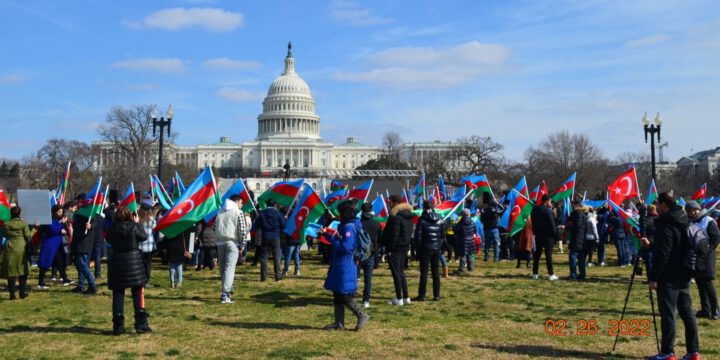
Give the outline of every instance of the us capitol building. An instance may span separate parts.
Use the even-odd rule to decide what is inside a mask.
[[[348,137],[345,143],[337,145],[323,141],[320,134],[321,126],[314,99],[307,83],[297,73],[290,43],[284,62],[284,71],[271,83],[266,97],[263,102],[263,112],[257,117],[258,131],[254,140],[240,144],[234,143],[228,135],[220,137],[219,142],[207,145],[187,146],[168,145],[167,149],[170,162],[190,168],[201,169],[207,166],[213,166],[226,176],[241,173],[250,173],[257,177],[277,176],[286,164],[290,165],[293,172],[299,175],[332,176],[339,172],[352,170],[381,155],[382,151],[380,147],[361,144],[355,137]],[[450,144],[437,141],[425,143],[406,143],[401,146],[401,153],[404,160],[420,165],[423,159],[431,154],[450,150]],[[110,150],[104,143],[93,143],[100,151],[96,161],[96,170],[114,164]]]

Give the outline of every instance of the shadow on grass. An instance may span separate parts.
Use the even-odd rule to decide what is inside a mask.
[[[514,355],[539,356],[545,356],[557,359],[570,357],[575,358],[579,358],[591,360],[603,360],[613,358],[613,354],[607,353],[593,352],[589,351],[565,349],[542,345],[505,345],[489,344],[471,343],[470,347],[482,349],[487,349],[509,354]],[[625,358],[624,356],[614,357],[617,358]]]
[[[274,307],[303,307],[309,305],[317,305],[328,306],[332,305],[332,301],[331,297],[304,297],[295,292],[272,291],[253,295],[250,297],[256,301],[265,304],[274,305]]]
[[[111,335],[113,331],[107,330],[102,330],[80,326],[61,327],[49,326],[35,326],[17,325],[9,328],[0,328],[0,334],[27,333],[59,333],[80,334],[103,335]]]
[[[240,322],[230,322],[210,321],[208,325],[219,326],[224,326],[236,328],[247,329],[260,329],[283,330],[310,330],[315,328],[305,325],[294,325],[283,323],[262,323]]]

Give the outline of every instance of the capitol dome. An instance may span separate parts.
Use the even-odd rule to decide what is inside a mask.
[[[258,134],[256,140],[275,140],[283,139],[320,141],[319,122],[320,118],[316,113],[316,105],[308,85],[295,71],[295,60],[292,55],[292,45],[288,43],[288,52],[284,61],[285,65],[283,73],[274,80],[269,87],[267,95],[263,102],[263,113],[258,116]]]

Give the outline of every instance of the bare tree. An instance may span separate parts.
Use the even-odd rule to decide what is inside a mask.
[[[384,152],[383,156],[387,159],[388,166],[391,168],[397,168],[401,162],[400,155],[400,149],[403,143],[403,141],[399,133],[393,131],[389,131],[384,134],[382,138],[382,145]]]
[[[112,108],[107,115],[104,123],[98,130],[103,141],[112,145],[107,159],[103,159],[103,172],[107,180],[105,182],[116,188],[124,187],[131,181],[138,183],[147,180],[149,175],[155,172],[155,166],[158,155],[158,146],[159,132],[153,137],[153,126],[150,114],[155,107],[151,105],[138,105],[126,108],[117,106]],[[176,134],[172,134],[168,139],[168,143],[172,144]]]
[[[544,179],[550,188],[557,186],[564,182],[571,173],[577,172],[576,187],[580,192],[586,190],[590,193],[604,190],[612,175],[608,171],[609,161],[604,157],[600,148],[591,141],[590,137],[584,134],[572,134],[565,131],[550,134],[535,147],[528,148],[525,153],[525,159],[527,163],[527,170],[528,180],[537,183]]]
[[[490,137],[483,137],[476,135],[471,135],[473,136],[460,138],[454,143],[450,158],[460,163],[465,170],[466,173],[479,174],[497,175],[505,158],[502,153],[503,145],[496,142]]]

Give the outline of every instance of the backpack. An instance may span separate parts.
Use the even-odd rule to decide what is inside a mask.
[[[710,222],[715,220],[705,215],[701,220],[690,224],[687,231],[688,241],[688,251],[685,260],[683,264],[686,269],[693,271],[700,270],[704,270],[704,259],[710,252],[709,235],[708,237],[707,228]]]
[[[364,230],[362,227],[355,225],[356,229],[356,237],[355,246],[353,250],[353,257],[356,261],[363,262],[367,261],[371,257],[372,253],[372,241],[370,237]]]

